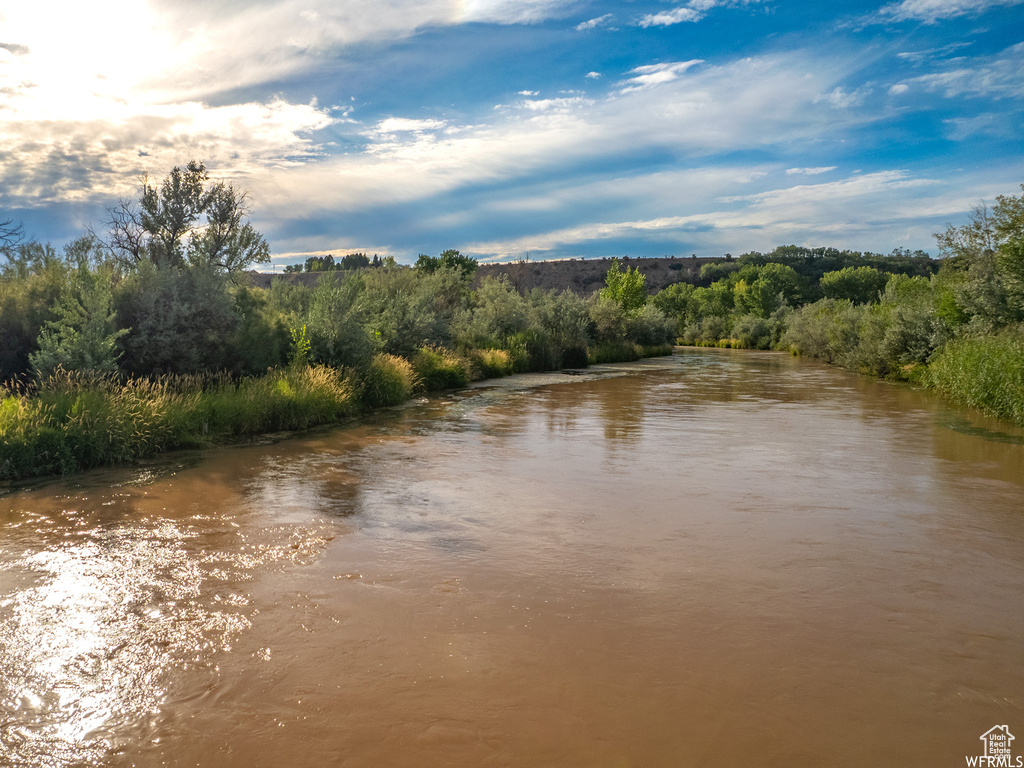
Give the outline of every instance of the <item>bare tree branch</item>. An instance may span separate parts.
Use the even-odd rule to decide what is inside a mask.
[[[133,201],[121,199],[116,207],[107,210],[108,216],[104,223],[107,228],[107,239],[96,236],[104,247],[111,251],[117,260],[129,266],[134,266],[144,259],[146,233],[142,225],[141,212],[137,203]]]
[[[16,222],[12,219],[8,218],[0,221],[0,250],[5,250],[18,246],[24,239],[24,228],[21,222]]]

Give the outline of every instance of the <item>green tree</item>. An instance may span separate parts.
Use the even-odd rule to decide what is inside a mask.
[[[68,370],[113,373],[118,369],[116,363],[121,354],[118,348],[118,340],[127,334],[128,329],[115,329],[115,315],[112,305],[112,271],[109,267],[91,270],[85,261],[72,274],[53,309],[56,319],[48,322],[40,333],[37,350],[28,357],[39,378],[44,378],[60,367]]]
[[[601,296],[615,302],[621,306],[624,311],[629,312],[638,310],[646,304],[647,296],[645,284],[646,276],[639,272],[638,268],[628,267],[622,273],[619,260],[614,260],[606,275],[605,282],[607,287],[601,291]]]
[[[1024,313],[1024,194],[1020,196],[997,196],[992,213],[992,222],[997,244],[996,261],[1019,313]],[[1024,183],[1020,188],[1024,191]]]
[[[308,315],[308,331],[312,359],[317,362],[337,367],[362,367],[368,363],[373,353],[371,339],[364,322],[365,318],[360,305],[363,283],[360,275],[354,275],[341,279],[331,275],[320,276],[312,295]]]
[[[353,253],[343,257],[339,263],[342,270],[352,270],[370,266],[371,262],[365,253]]]
[[[988,332],[1024,320],[1024,196],[999,196],[992,210],[982,203],[970,213],[968,224],[957,227],[949,224],[944,232],[935,235],[941,252],[949,259],[949,268],[962,274],[961,282],[956,289],[956,301],[974,331]]]
[[[159,185],[151,184],[147,178],[143,180],[138,201],[121,201],[118,206],[108,211],[106,245],[120,262],[133,268],[146,259],[159,266],[184,267],[209,267],[220,271],[233,272],[248,269],[254,264],[269,261],[269,246],[248,220],[248,192],[236,190],[230,183],[218,182],[208,186],[209,175],[204,164],[193,160],[183,168],[175,166]]]
[[[468,281],[475,273],[478,267],[478,260],[464,255],[459,251],[454,249],[449,249],[442,252],[439,257],[433,257],[420,253],[414,267],[418,270],[428,273],[432,273],[442,268],[448,268],[456,270],[462,275],[463,279]]]
[[[846,299],[858,304],[878,303],[880,294],[892,275],[883,273],[872,267],[864,266],[862,267],[846,267],[841,270],[829,272],[821,277],[820,286],[825,297],[836,299]]]

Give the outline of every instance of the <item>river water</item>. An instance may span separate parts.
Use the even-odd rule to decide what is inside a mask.
[[[688,349],[668,358],[594,369],[589,374],[516,377],[373,415],[357,424],[266,444],[176,455],[143,467],[96,472],[9,493],[0,500],[0,765],[27,766],[707,766],[953,766],[983,750],[978,737],[999,723],[1024,740],[1024,432],[950,407],[930,395],[777,354]]]

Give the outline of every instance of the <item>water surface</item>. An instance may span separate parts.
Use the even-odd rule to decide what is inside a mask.
[[[355,427],[322,431],[274,444],[177,455],[146,467],[93,473],[8,494],[0,502],[0,762],[17,766],[421,766],[956,765],[979,750],[978,737],[997,723],[1024,732],[1024,442],[1020,430],[957,410],[928,395],[780,355],[692,349],[666,359],[600,369],[596,375],[515,378],[380,413]]]

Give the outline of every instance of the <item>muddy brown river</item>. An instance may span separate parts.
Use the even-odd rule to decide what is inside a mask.
[[[0,766],[104,766],[374,766],[959,766],[985,748],[979,738],[997,724],[1019,737],[1013,755],[1024,753],[1024,431],[956,409],[933,396],[777,354],[686,349],[673,357],[567,375],[517,377],[382,412],[358,423],[266,444],[171,456],[143,467],[101,471],[9,492],[0,501]]]

